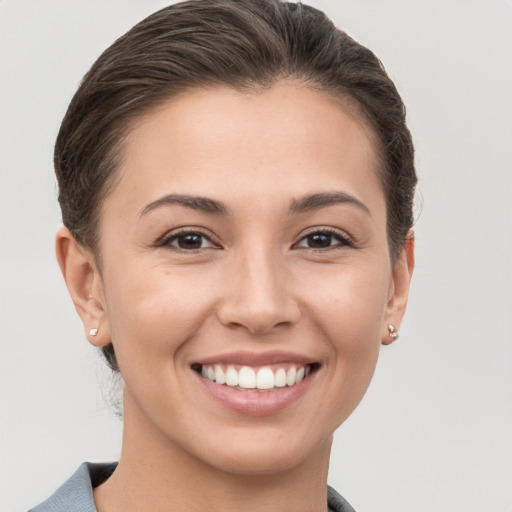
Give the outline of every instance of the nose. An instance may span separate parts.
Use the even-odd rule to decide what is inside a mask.
[[[300,308],[293,292],[293,282],[280,258],[262,250],[255,253],[241,255],[228,271],[229,275],[226,280],[227,287],[217,311],[218,319],[226,326],[245,330],[252,334],[259,335],[272,332],[276,329],[294,325],[300,317]]]

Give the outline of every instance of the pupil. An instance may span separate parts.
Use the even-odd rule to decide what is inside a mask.
[[[309,246],[313,248],[320,248],[329,247],[331,243],[331,235],[327,234],[315,234],[308,237]]]
[[[194,249],[201,248],[201,235],[193,234],[185,235],[179,237],[178,244],[180,248],[189,249]]]

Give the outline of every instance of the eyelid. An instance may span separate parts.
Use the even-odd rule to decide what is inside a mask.
[[[175,228],[167,232],[156,241],[155,245],[158,247],[169,247],[171,242],[177,239],[178,237],[191,234],[197,234],[202,236],[206,239],[216,248],[221,248],[220,243],[214,235],[203,228],[192,226],[183,227]],[[188,252],[195,250],[187,250],[176,247],[177,250],[182,250]],[[202,248],[198,249],[195,249],[196,251],[207,248]]]
[[[315,226],[308,229],[300,235],[298,239],[292,246],[292,248],[297,247],[299,243],[309,236],[316,234],[327,234],[336,237],[340,243],[326,248],[310,248],[304,247],[304,249],[323,251],[346,246],[353,247],[355,244],[352,238],[347,233],[342,230],[331,227],[323,226]],[[217,237],[204,228],[193,226],[175,228],[167,232],[158,239],[155,244],[158,247],[170,246],[170,242],[175,240],[179,237],[189,234],[197,234],[202,236],[210,242],[214,247],[218,249],[222,248],[220,242]],[[181,249],[188,252],[193,250]],[[207,248],[200,248],[195,251]],[[179,251],[180,248],[176,247]]]
[[[299,239],[292,245],[297,248],[299,243],[309,236],[316,234],[327,234],[336,237],[341,241],[339,245],[333,245],[329,247],[325,248],[314,248],[300,247],[300,249],[304,248],[305,249],[319,251],[324,251],[334,249],[341,247],[354,247],[355,244],[352,238],[347,233],[342,230],[330,227],[317,226],[310,228],[301,234]]]

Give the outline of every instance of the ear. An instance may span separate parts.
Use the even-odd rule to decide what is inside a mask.
[[[110,333],[106,313],[106,306],[103,288],[103,282],[92,253],[79,245],[72,234],[66,227],[62,227],[56,234],[56,253],[58,262],[67,287],[84,327],[86,335],[90,343],[96,346],[104,346],[110,342]],[[96,334],[93,329],[97,329]]]
[[[410,231],[407,235],[405,243],[395,263],[392,273],[392,279],[390,285],[390,291],[382,334],[382,344],[387,345],[393,342],[395,338],[390,335],[389,325],[393,325],[398,333],[405,312],[408,300],[410,283],[414,268],[414,232]]]

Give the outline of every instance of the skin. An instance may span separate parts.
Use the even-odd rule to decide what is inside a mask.
[[[91,252],[78,246],[65,227],[57,235],[57,256],[67,284],[91,343],[98,346],[113,342],[125,384],[124,392],[125,422],[122,454],[115,475],[94,491],[98,511],[167,510],[209,510],[324,511],[328,463],[333,431],[349,416],[364,395],[374,371],[381,343],[390,343],[388,324],[399,326],[405,310],[413,264],[413,239],[408,241],[393,265],[390,258],[386,232],[386,202],[377,175],[378,161],[370,131],[328,94],[284,81],[263,92],[248,94],[225,88],[204,89],[179,95],[138,121],[125,143],[120,181],[103,203],[100,226],[101,273]],[[234,351],[262,354],[274,349],[304,356],[319,363],[304,394],[279,413],[253,417],[228,409],[207,395],[191,365],[203,358]],[[178,204],[149,205],[169,194],[200,196],[224,203],[230,214],[210,213]],[[356,201],[331,202],[303,211],[289,210],[292,203],[317,193],[344,194]],[[205,234],[199,249],[179,248],[180,239],[161,239],[185,226]],[[324,247],[312,247],[311,233],[325,233],[326,228],[336,233],[323,238]],[[92,327],[100,329],[95,337],[88,334]]]

